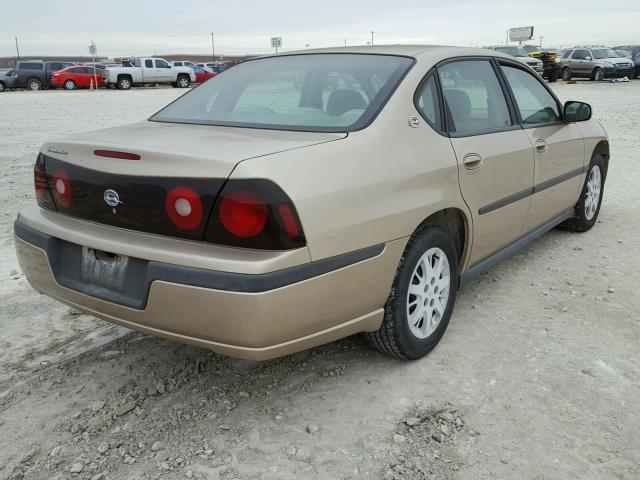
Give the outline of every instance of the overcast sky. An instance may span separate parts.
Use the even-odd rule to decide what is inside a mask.
[[[211,54],[210,32],[214,32],[216,54],[270,53],[270,36],[282,36],[284,50],[345,45],[361,45],[370,40],[370,31],[375,30],[374,42],[382,44],[409,43],[478,46],[504,42],[508,27],[535,25],[535,37],[543,36],[543,46],[560,46],[593,43],[611,46],[621,44],[640,44],[640,0],[516,0],[508,1],[406,0],[402,1],[378,0],[359,1],[325,0],[310,2],[299,0],[201,0],[163,1],[153,0],[100,0],[16,1],[6,0],[0,10],[0,56],[15,56],[14,36],[18,36],[21,55],[85,55],[90,39],[96,42],[99,55],[109,56],[181,53]]]

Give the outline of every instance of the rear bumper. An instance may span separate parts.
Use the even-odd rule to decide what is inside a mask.
[[[279,271],[254,275],[198,269],[172,265],[164,277],[150,278],[145,287],[145,305],[124,305],[120,298],[107,298],[90,285],[67,284],[55,267],[57,249],[51,247],[62,240],[23,225],[18,220],[15,230],[15,244],[19,263],[28,280],[35,289],[73,307],[102,319],[146,333],[206,348],[225,355],[258,360],[272,358],[326,343],[359,332],[376,330],[382,321],[383,309],[406,239],[393,241],[376,250],[364,249],[359,257],[352,257],[355,261],[334,269],[310,271],[308,267],[320,262],[313,262]]]

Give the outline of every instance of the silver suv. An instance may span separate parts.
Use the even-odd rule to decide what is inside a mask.
[[[589,78],[596,81],[600,81],[606,78],[619,78],[632,75],[634,68],[633,62],[627,58],[623,58],[614,50],[610,48],[601,46],[581,46],[566,50],[563,55],[558,61],[561,72],[561,76],[563,80],[568,81],[575,77]]]
[[[542,61],[538,59],[531,57],[525,49],[521,46],[516,46],[502,45],[500,46],[495,46],[483,47],[485,48],[493,50],[510,55],[514,57],[519,61],[529,66],[539,74],[542,75],[544,69],[544,65]]]

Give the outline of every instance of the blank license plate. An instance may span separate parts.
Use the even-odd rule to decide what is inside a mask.
[[[125,290],[127,268],[129,261],[129,257],[125,256],[117,255],[93,249],[86,247],[82,247],[82,260],[81,277],[82,281],[88,284],[121,292]]]

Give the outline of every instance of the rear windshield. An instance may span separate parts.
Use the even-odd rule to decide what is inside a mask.
[[[350,131],[365,127],[378,112],[403,76],[413,64],[413,59],[399,56],[360,54],[308,54],[266,58],[246,62],[225,71],[177,100],[153,116],[150,120],[164,122],[312,131]]]

